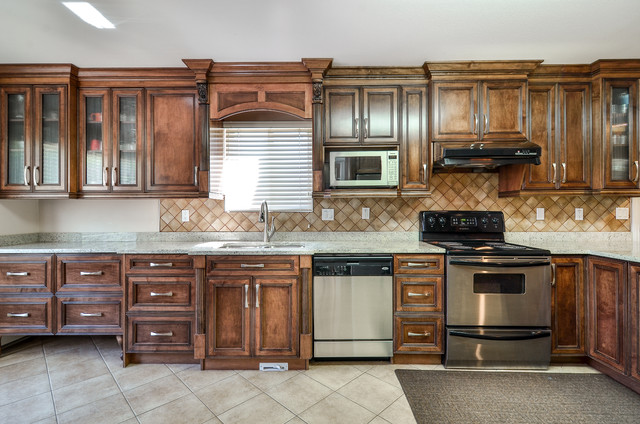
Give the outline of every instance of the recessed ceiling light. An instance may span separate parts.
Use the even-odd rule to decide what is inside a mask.
[[[100,29],[112,29],[116,26],[103,16],[94,6],[87,2],[62,2],[64,5],[84,21],[93,26]]]

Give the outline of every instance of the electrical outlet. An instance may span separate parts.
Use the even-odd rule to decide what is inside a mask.
[[[584,219],[583,214],[583,208],[575,208],[575,219],[576,221],[580,221]]]
[[[189,210],[182,210],[181,213],[181,221],[184,222],[188,222],[190,219],[189,214]]]
[[[628,220],[629,218],[629,208],[616,208],[616,219],[621,220]]]
[[[536,220],[544,220],[545,218],[545,209],[543,208],[536,208]]]
[[[325,221],[333,221],[334,219],[334,209],[322,209],[322,220]]]
[[[369,219],[370,217],[370,208],[364,208],[363,206],[362,211],[362,219]]]

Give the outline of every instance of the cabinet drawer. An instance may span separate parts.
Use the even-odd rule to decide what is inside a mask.
[[[442,316],[404,317],[395,316],[395,325],[394,351],[398,353],[416,352],[421,353],[425,352],[438,353],[443,353],[443,320]]]
[[[70,333],[75,334],[79,333],[122,334],[122,319],[123,315],[122,306],[122,302],[120,297],[57,297],[58,322],[57,329],[57,333]]]
[[[4,255],[0,257],[0,292],[19,291],[48,292],[52,292],[52,256],[48,255],[44,256],[30,255]]]
[[[410,275],[400,275],[395,277],[396,299],[396,311],[442,312],[443,308],[443,277],[422,277]]]
[[[195,317],[151,317],[139,316],[133,317],[129,316],[127,330],[127,352],[178,352],[193,351],[193,333],[195,326]]]
[[[237,275],[254,275],[258,274],[263,275],[299,275],[299,256],[207,256],[207,273],[210,275],[226,275],[230,274]]]
[[[397,274],[444,274],[444,255],[394,255],[394,272]]]
[[[53,334],[53,318],[54,314],[52,297],[35,297],[31,298],[19,297],[4,297],[0,299],[0,334]]]
[[[195,289],[196,285],[195,281],[195,277],[155,277],[133,276],[127,278],[127,299],[128,310],[156,310],[169,311],[182,310],[186,311],[190,310],[194,310]]]
[[[62,291],[122,291],[121,276],[121,261],[119,256],[115,255],[80,255],[68,256],[57,256],[57,290]]]
[[[186,255],[125,255],[125,270],[126,274],[131,274],[135,273],[140,274],[195,274],[194,263],[194,258]]]

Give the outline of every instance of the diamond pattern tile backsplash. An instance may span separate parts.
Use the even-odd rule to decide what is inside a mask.
[[[302,231],[321,232],[344,231],[418,231],[418,212],[424,210],[502,210],[505,216],[507,230],[520,232],[561,231],[630,232],[630,220],[617,220],[614,213],[617,207],[630,207],[630,199],[626,197],[594,196],[541,196],[506,198],[498,198],[498,175],[493,173],[452,173],[434,175],[431,182],[432,196],[428,198],[364,198],[342,199],[315,199],[313,213],[273,213],[278,231]],[[258,212],[225,212],[223,200],[205,199],[163,199],[160,204],[160,231],[166,232],[215,231],[262,231],[264,225],[258,222]],[[333,208],[335,220],[331,221],[321,221],[322,208]],[[545,208],[545,221],[536,221],[536,210],[539,206]],[[573,220],[575,207],[583,208],[584,219],[580,221]],[[190,222],[181,222],[181,212],[184,208],[190,211]],[[364,206],[370,208],[370,217],[367,221],[361,218],[361,210]]]

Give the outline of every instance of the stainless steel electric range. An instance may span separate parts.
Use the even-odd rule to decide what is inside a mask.
[[[486,368],[543,369],[549,366],[551,347],[551,301],[552,272],[550,251],[504,242],[504,217],[502,212],[480,211],[422,211],[420,215],[420,240],[446,249],[446,345],[445,368]]]

